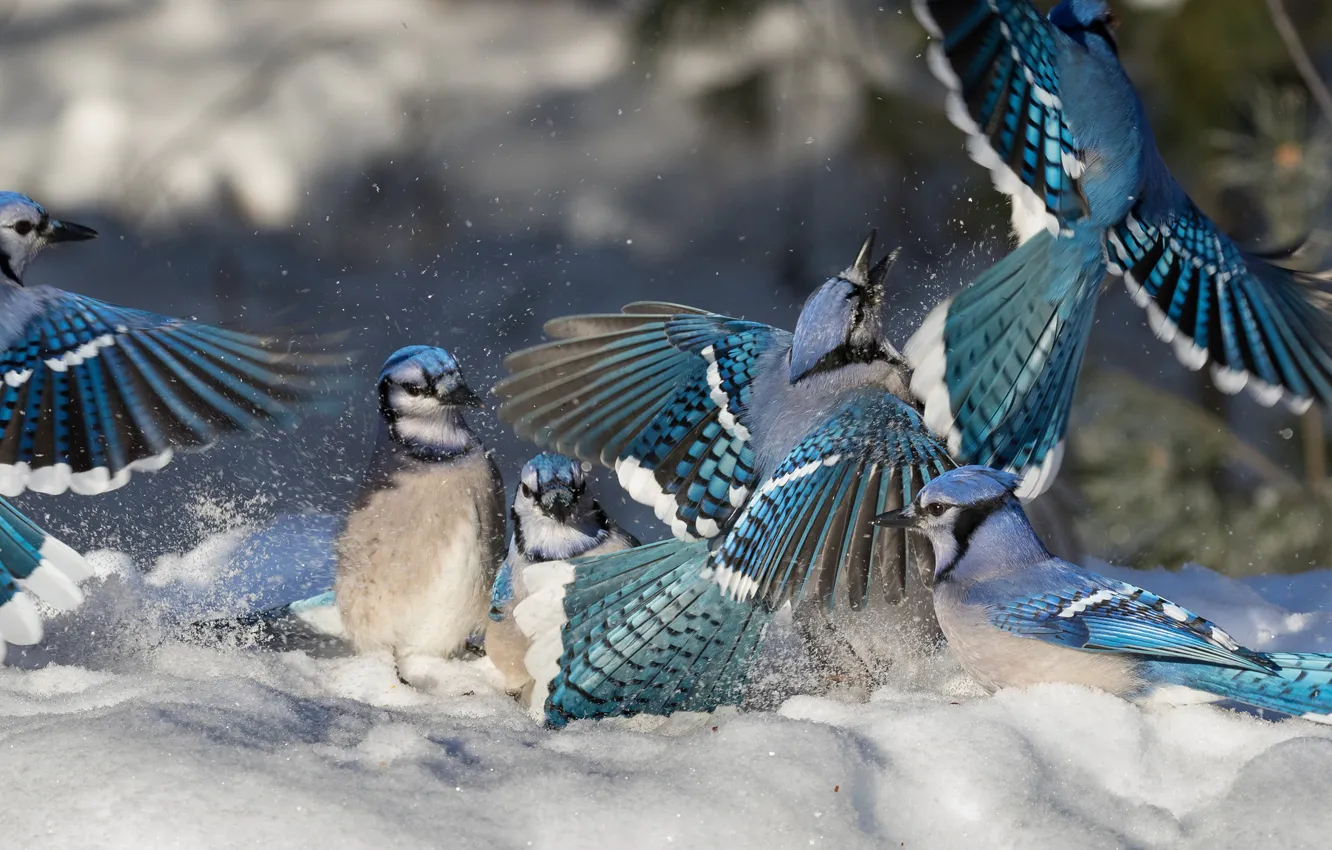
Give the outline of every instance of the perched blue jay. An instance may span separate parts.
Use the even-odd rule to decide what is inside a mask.
[[[988,690],[1054,681],[1094,686],[1126,698],[1184,702],[1226,700],[1322,722],[1332,722],[1332,655],[1305,653],[1261,653],[1240,646],[1218,626],[1141,588],[1086,571],[1049,554],[1031,527],[1016,495],[1020,480],[1015,474],[969,465],[944,473],[925,486],[910,505],[877,518],[881,525],[915,530],[929,538],[935,554],[934,597],[938,619],[949,643],[969,673]]]
[[[508,553],[493,584],[490,611],[491,623],[484,638],[487,655],[506,678],[508,690],[525,703],[529,700],[533,682],[523,660],[531,645],[510,614],[514,606],[529,596],[524,574],[527,568],[535,564],[622,551],[639,545],[639,541],[616,524],[589,493],[582,462],[556,453],[542,453],[524,465],[510,510],[511,532]]]
[[[907,397],[909,372],[900,354],[883,336],[880,313],[890,257],[871,267],[872,236],[849,269],[824,283],[805,303],[794,334],[759,324],[663,303],[632,303],[619,315],[574,316],[549,322],[545,329],[556,341],[511,355],[505,363],[513,374],[498,385],[502,417],[515,423],[516,433],[550,449],[615,468],[623,486],[673,528],[676,539],[595,558],[533,566],[524,571],[530,597],[515,607],[514,618],[533,644],[526,666],[540,688],[552,681],[546,720],[559,726],[571,718],[707,709],[738,700],[764,628],[777,608],[811,598],[831,610],[911,598],[908,565],[914,554],[904,537],[873,528],[873,516],[910,500],[924,482],[953,465],[944,447],[929,433]]]
[[[1113,14],[1104,0],[1065,0],[1044,18],[1029,0],[914,0],[915,11],[931,36],[930,68],[948,87],[947,115],[967,136],[972,159],[991,170],[996,187],[1013,197],[1017,218],[1038,222],[1036,227],[1018,226],[1028,240],[928,317],[904,350],[915,371],[911,389],[925,402],[925,419],[959,458],[1026,473],[1019,495],[1034,496],[1050,484],[1060,463],[1074,390],[1105,272],[1122,277],[1159,338],[1172,343],[1180,361],[1195,371],[1210,361],[1217,387],[1231,394],[1245,387],[1265,406],[1283,398],[1297,412],[1332,398],[1332,324],[1315,299],[1314,276],[1282,268],[1241,250],[1195,206],[1162,162],[1141,102],[1117,57]]]
[[[42,623],[37,610],[25,590],[57,610],[70,610],[82,604],[83,594],[77,583],[91,576],[91,568],[77,552],[49,535],[21,514],[4,499],[0,499],[0,663],[5,658],[6,644],[29,645],[37,643],[42,637]]]
[[[271,340],[107,304],[84,296],[47,287],[25,287],[22,277],[35,256],[47,245],[92,239],[93,229],[55,219],[27,196],[0,191],[0,495],[15,496],[27,489],[45,493],[97,494],[126,484],[132,471],[159,469],[170,461],[173,449],[207,445],[224,432],[251,431],[269,423],[290,424],[299,406],[312,397],[319,358],[279,351]]]
[[[336,574],[334,588],[307,599],[237,617],[193,624],[186,633],[209,643],[222,641],[325,654],[387,650],[393,654],[401,680],[420,686],[429,680],[422,662],[458,655],[486,632],[492,585],[504,554],[504,492],[500,473],[483,444],[464,419],[464,411],[483,404],[466,383],[457,360],[445,349],[411,345],[394,353],[384,364],[377,384],[382,427],[358,499],[334,543]]]
[[[415,656],[448,657],[463,651],[470,637],[485,632],[492,583],[504,554],[504,493],[500,473],[485,448],[463,418],[464,410],[483,404],[465,382],[457,360],[445,349],[412,345],[395,353],[385,363],[378,382],[382,428],[361,493],[337,542],[336,603],[346,635],[359,651],[392,650],[404,679],[412,681],[408,663]]]

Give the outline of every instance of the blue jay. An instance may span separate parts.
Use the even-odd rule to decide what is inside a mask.
[[[306,599],[236,617],[191,624],[184,632],[189,638],[211,644],[226,643],[327,655],[384,650],[392,652],[402,681],[427,685],[429,660],[458,654],[485,635],[492,584],[504,553],[504,487],[497,467],[462,415],[483,403],[466,384],[458,361],[446,349],[411,345],[394,353],[384,364],[377,384],[381,424],[376,444],[358,499],[333,545],[336,574],[333,588]]]
[[[1034,532],[1016,496],[1021,479],[1012,473],[969,465],[942,474],[922,489],[910,505],[877,518],[881,525],[915,530],[928,538],[935,553],[934,598],[938,619],[949,643],[969,673],[988,690],[1054,681],[1093,686],[1126,698],[1172,702],[1229,701],[1323,722],[1332,722],[1332,654],[1264,653],[1243,648],[1214,623],[1134,585],[1097,575],[1050,555]]]
[[[960,459],[1025,472],[1019,495],[1033,497],[1050,484],[1060,463],[1074,390],[1105,273],[1122,277],[1158,337],[1173,344],[1178,360],[1195,371],[1210,361],[1215,385],[1230,394],[1245,388],[1265,406],[1283,399],[1297,412],[1332,398],[1332,323],[1316,302],[1313,276],[1281,267],[1241,250],[1198,209],[1170,174],[1156,146],[1143,106],[1117,57],[1113,14],[1104,0],[1065,0],[1044,18],[1029,0],[914,0],[915,11],[931,36],[929,66],[948,88],[947,115],[965,133],[972,158],[990,170],[997,188],[1013,197],[1017,218],[1036,221],[1036,227],[1020,227],[1030,238],[952,299],[932,311],[904,350],[914,369],[911,389],[925,402],[925,419]]]
[[[523,573],[534,564],[623,551],[640,545],[638,540],[615,524],[588,491],[582,462],[556,453],[542,453],[525,464],[510,508],[511,534],[508,553],[493,584],[489,619],[493,620],[484,637],[487,655],[506,678],[508,690],[525,703],[529,700],[533,682],[523,662],[531,645],[510,614],[514,606],[529,596]]]
[[[95,238],[93,229],[55,219],[27,196],[0,191],[0,495],[15,496],[27,489],[45,493],[97,494],[126,484],[132,471],[159,469],[170,461],[173,449],[206,445],[224,432],[251,431],[269,423],[289,424],[300,405],[312,398],[318,358],[279,351],[271,340],[107,304],[84,296],[47,287],[25,287],[23,275],[34,258],[47,245]]]
[[[79,554],[35,525],[5,500],[0,498],[0,662],[4,660],[7,644],[31,645],[41,640],[43,628],[37,609],[25,591],[29,592],[48,605],[62,611],[72,610],[83,602],[83,594],[77,583],[93,575],[90,567]]]
[[[953,465],[944,447],[929,433],[908,397],[909,369],[883,334],[880,313],[890,257],[871,267],[872,236],[849,269],[824,283],[806,302],[794,333],[667,303],[632,303],[619,315],[576,316],[549,322],[545,331],[557,341],[510,355],[505,364],[513,374],[495,387],[505,401],[499,410],[521,436],[554,450],[615,468],[622,486],[672,528],[676,539],[577,562],[550,562],[524,571],[531,596],[515,607],[514,618],[534,644],[526,665],[540,687],[553,682],[546,705],[548,722],[561,725],[572,718],[706,709],[738,700],[765,627],[778,607],[811,598],[831,610],[910,598],[907,565],[915,557],[904,536],[872,528],[873,516],[908,501],[925,481]]]
[[[449,657],[465,649],[470,636],[484,634],[492,584],[504,553],[504,493],[500,473],[485,448],[463,419],[463,411],[483,404],[465,382],[457,360],[444,349],[414,345],[397,351],[385,363],[378,382],[382,427],[359,499],[336,543],[337,569],[334,594],[342,628],[358,651],[392,650],[404,680],[412,681],[411,660],[416,657]]]

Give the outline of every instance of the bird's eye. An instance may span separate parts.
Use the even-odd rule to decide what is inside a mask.
[[[401,384],[402,388],[409,394],[413,396],[420,396],[426,393],[427,389],[423,386],[409,384]]]
[[[525,482],[520,485],[523,496],[530,498],[533,496],[533,491]]]
[[[21,236],[25,236],[32,232],[34,225],[31,221],[21,220],[14,224],[13,228],[16,233]]]
[[[936,517],[942,516],[948,510],[948,506],[943,503],[933,503],[925,507],[925,511],[931,516]]]

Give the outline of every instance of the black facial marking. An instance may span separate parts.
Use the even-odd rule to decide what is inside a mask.
[[[22,281],[15,272],[12,266],[10,258],[6,253],[0,252],[0,271],[10,280],[16,284],[22,286]]]
[[[972,537],[977,529],[1004,504],[1007,495],[1002,497],[960,508],[953,526],[953,537],[957,545],[957,550],[949,566],[935,576],[935,582],[945,580],[958,564],[962,562],[968,550]]]
[[[1113,33],[1111,26],[1111,22],[1103,19],[1098,19],[1087,26],[1086,31],[1102,38],[1109,46],[1114,54],[1118,57],[1118,50],[1117,41]]]

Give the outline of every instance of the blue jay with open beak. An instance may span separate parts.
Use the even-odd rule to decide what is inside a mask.
[[[510,355],[505,364],[513,374],[498,385],[502,417],[541,446],[615,469],[622,486],[672,528],[674,539],[600,557],[536,565],[524,571],[530,596],[514,608],[514,618],[533,644],[526,661],[550,723],[620,714],[703,710],[738,701],[767,625],[782,606],[822,606],[828,613],[888,603],[899,618],[933,629],[929,598],[911,565],[919,555],[902,534],[873,527],[873,516],[908,502],[923,483],[954,464],[943,445],[929,433],[909,396],[909,368],[883,334],[881,312],[891,256],[874,263],[872,236],[849,269],[825,282],[806,302],[794,332],[672,304],[632,303],[620,314],[566,317],[545,325],[553,342]]]

